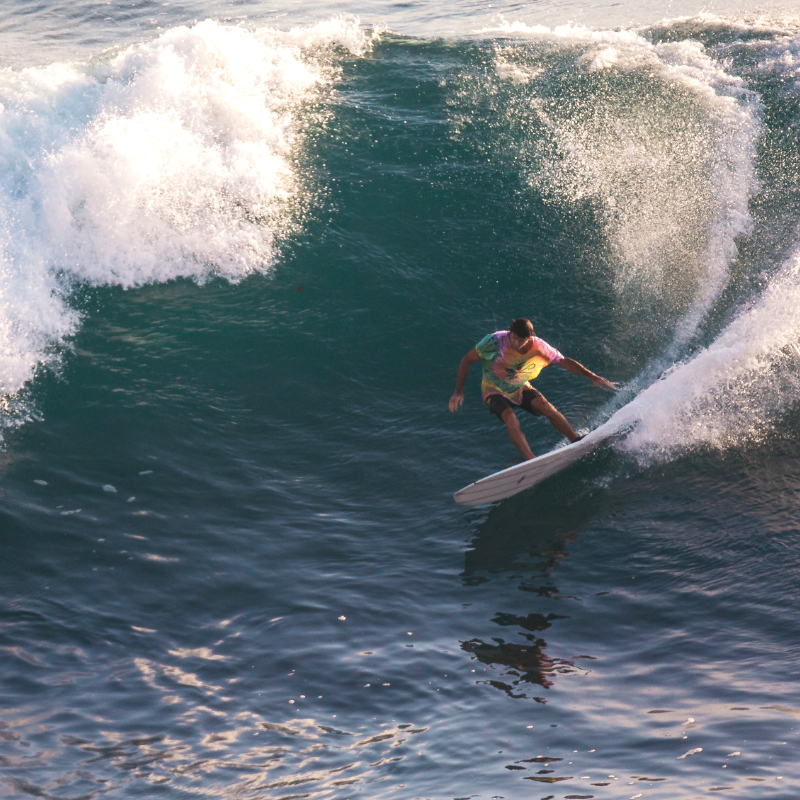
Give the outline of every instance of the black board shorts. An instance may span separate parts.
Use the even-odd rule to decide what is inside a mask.
[[[517,406],[506,397],[499,394],[489,394],[485,400],[485,403],[491,413],[502,419],[502,415],[505,410],[509,408],[514,409],[519,407],[523,409],[527,412],[535,416],[542,416],[541,412],[535,410],[531,405],[532,401],[543,396],[537,389],[530,388],[523,390],[521,404]]]

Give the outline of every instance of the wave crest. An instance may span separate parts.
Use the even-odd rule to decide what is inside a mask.
[[[368,50],[376,34],[362,30],[357,19],[338,17],[307,28],[251,31],[209,21],[169,30],[156,39],[88,64],[55,64],[44,68],[0,71],[0,203],[6,213],[0,227],[0,270],[4,282],[0,299],[0,392],[15,393],[73,331],[79,321],[67,302],[74,281],[129,287],[186,276],[200,280],[216,274],[232,280],[272,267],[279,239],[290,231],[309,202],[295,160],[304,138],[303,110],[336,75],[336,49],[358,57]]]

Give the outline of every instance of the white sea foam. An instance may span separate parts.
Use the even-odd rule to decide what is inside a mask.
[[[304,29],[250,31],[209,21],[168,30],[156,39],[86,64],[56,64],[43,68],[0,71],[0,394],[13,396],[75,331],[79,320],[67,301],[75,281],[130,287],[184,276],[200,280],[216,274],[234,280],[272,266],[276,242],[292,225],[304,204],[302,183],[294,168],[294,155],[302,143],[301,109],[335,74],[330,48],[343,48],[358,56],[370,46],[373,36],[361,29],[356,19],[337,18]]]
[[[544,72],[544,68],[524,68],[518,65],[511,63],[503,58],[502,55],[497,55],[495,62],[495,69],[498,76],[501,80],[508,80],[519,85],[525,84],[538,77]]]
[[[708,11],[702,11],[696,15],[667,18],[657,25],[648,25],[639,30],[650,32],[657,30],[672,29],[681,26],[695,29],[699,31],[711,31],[718,30],[750,37],[754,34],[771,38],[775,36],[788,35],[796,36],[800,30],[800,19],[795,12],[776,7],[769,11],[739,16],[721,16]]]
[[[634,43],[656,29],[670,30],[680,26],[693,27],[699,30],[712,30],[716,29],[748,35],[757,34],[769,37],[784,35],[796,36],[800,30],[800,17],[794,12],[781,13],[779,9],[775,9],[774,13],[756,14],[740,17],[722,16],[706,11],[701,12],[696,15],[666,18],[657,25],[644,25],[621,29],[617,28],[596,29],[570,22],[554,27],[527,23],[522,20],[509,20],[499,14],[497,23],[474,30],[473,35],[504,35],[554,41],[607,43],[611,44]]]
[[[755,168],[763,114],[759,98],[738,78],[724,71],[725,59],[713,60],[697,41],[653,44],[642,35],[638,40],[593,37],[590,46],[584,47],[580,62],[588,72],[635,70],[690,91],[707,117],[693,115],[686,121],[695,125],[697,146],[685,163],[706,175],[706,193],[697,209],[709,209],[711,224],[705,229],[693,299],[677,327],[665,360],[673,363],[651,386],[646,384],[659,374],[648,369],[637,382],[646,387],[607,422],[609,428],[636,427],[619,446],[643,463],[669,459],[694,448],[726,449],[764,440],[800,396],[800,244],[773,272],[764,264],[763,289],[757,297],[741,300],[729,323],[708,347],[681,358],[681,346],[690,339],[728,282],[731,264],[737,255],[736,238],[753,230],[747,203],[759,186]],[[631,132],[630,120],[623,120],[613,135],[597,136],[605,129],[567,125],[545,102],[535,105],[561,142],[563,167],[555,163],[548,178],[562,195],[576,199],[591,195],[605,204],[611,223],[608,229],[620,262],[629,265],[618,274],[622,286],[640,273],[645,281],[675,267],[658,259],[658,252],[673,253],[668,238],[686,236],[684,199],[696,197],[699,184],[681,165],[672,179],[662,180],[677,165],[668,147],[656,147],[659,132]],[[758,72],[777,74],[784,97],[800,92],[800,39],[795,23],[739,22],[742,33],[763,33],[764,38],[721,45],[717,55],[747,50]],[[705,16],[688,21],[700,28],[735,27],[729,21]],[[585,32],[577,29],[560,34],[578,44]],[[668,155],[662,171],[657,157]]]
[[[786,35],[780,37],[774,42],[764,48],[764,58],[758,63],[758,70],[763,73],[771,73],[775,72],[781,75],[784,84],[790,95],[796,96],[800,95],[800,38],[793,35]]]
[[[637,427],[621,446],[644,461],[670,458],[686,449],[701,446],[723,449],[758,440],[771,430],[777,416],[793,404],[800,393],[800,255],[799,248],[786,261],[756,302],[742,310],[712,344],[687,361],[675,366],[609,420],[609,425],[623,427],[637,421]]]

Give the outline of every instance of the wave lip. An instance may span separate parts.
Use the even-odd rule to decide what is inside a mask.
[[[152,42],[130,48],[112,59],[101,72],[96,113],[81,136],[46,157],[36,175],[51,261],[83,281],[131,286],[178,277],[200,277],[211,272],[233,279],[266,266],[272,261],[275,237],[288,221],[287,208],[299,192],[290,156],[297,137],[295,106],[323,79],[322,71],[303,59],[295,47],[268,45],[251,32],[207,21],[190,28],[174,28]],[[92,77],[86,76],[89,91],[97,85]]]

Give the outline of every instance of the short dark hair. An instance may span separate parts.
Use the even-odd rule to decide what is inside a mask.
[[[510,327],[510,332],[521,338],[526,339],[534,335],[534,327],[530,320],[526,318],[519,318],[513,320]]]

